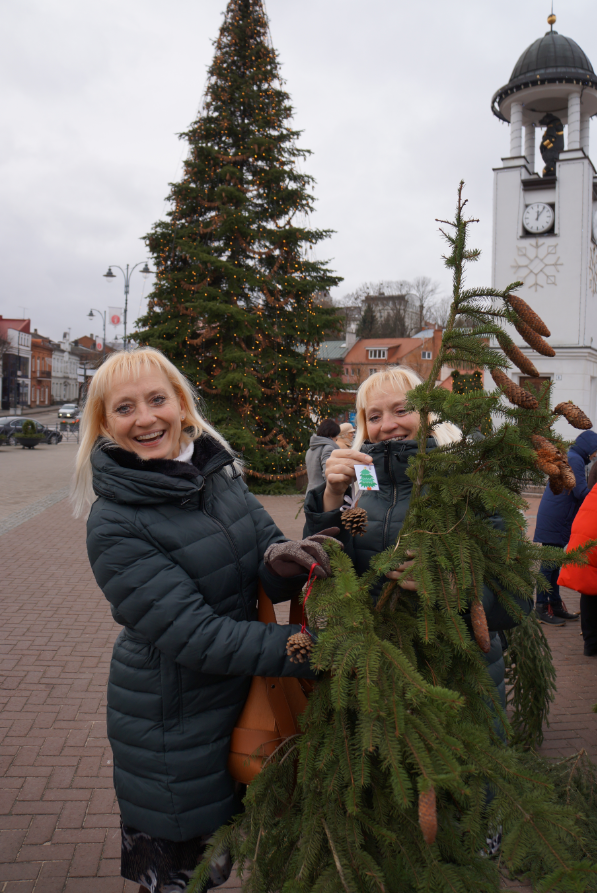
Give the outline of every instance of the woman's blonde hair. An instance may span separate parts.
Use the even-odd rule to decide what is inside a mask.
[[[357,392],[356,401],[357,426],[352,448],[359,450],[365,441],[369,439],[366,418],[367,401],[371,392],[377,390],[406,394],[422,382],[421,377],[413,370],[406,366],[391,366],[370,376],[361,384]],[[432,435],[439,447],[461,440],[462,434],[459,428],[450,422],[441,422],[433,428]],[[430,413],[430,421],[435,421],[436,416]]]
[[[99,438],[113,444],[105,424],[105,402],[111,391],[115,381],[119,379],[137,379],[145,373],[158,371],[164,374],[180,400],[185,413],[184,426],[184,436],[192,441],[207,433],[233,455],[232,449],[228,443],[199,413],[197,406],[199,399],[194,389],[187,379],[159,350],[148,347],[139,347],[131,351],[119,351],[111,354],[97,370],[90,382],[80,426],[81,438],[77,454],[71,494],[75,516],[79,516],[87,510],[94,498],[92,482],[91,454]]]

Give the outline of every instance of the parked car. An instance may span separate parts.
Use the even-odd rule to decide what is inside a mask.
[[[67,403],[60,407],[58,411],[58,418],[62,420],[63,419],[72,419],[78,414],[79,410],[79,405],[72,403]]]
[[[5,438],[8,445],[16,445],[17,443],[15,436],[21,433],[23,424],[28,418],[23,416],[8,417],[0,418],[0,433]],[[50,444],[56,444],[61,442],[63,438],[61,434],[55,430],[47,427],[40,422],[34,419],[28,419],[35,424],[37,432],[44,435],[43,442]]]

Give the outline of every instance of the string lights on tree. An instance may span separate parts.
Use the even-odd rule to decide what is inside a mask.
[[[262,0],[230,0],[215,48],[202,108],[196,121],[181,135],[190,145],[182,179],[171,186],[169,218],[158,222],[146,238],[158,274],[136,338],[161,349],[198,387],[205,398],[211,420],[245,457],[249,468],[266,476],[291,476],[302,463],[316,417],[325,416],[337,385],[334,366],[317,358],[319,343],[337,324],[335,311],[319,302],[317,297],[341,281],[324,261],[314,260],[310,249],[329,235],[329,231],[309,228],[308,217],[313,209],[312,178],[298,168],[309,152],[297,147],[298,132],[291,127],[292,108],[289,95],[285,92]]]

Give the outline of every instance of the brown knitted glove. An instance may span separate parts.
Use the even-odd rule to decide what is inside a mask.
[[[331,570],[329,557],[321,544],[326,540],[332,539],[340,532],[338,528],[330,528],[300,541],[290,541],[273,544],[266,550],[264,557],[265,565],[271,573],[283,577],[292,577],[310,570],[313,562],[317,562],[317,566],[314,570],[314,576],[327,579],[331,574]]]

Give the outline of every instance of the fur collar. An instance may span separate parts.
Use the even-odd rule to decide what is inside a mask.
[[[158,459],[143,460],[135,453],[113,445],[109,442],[105,442],[101,448],[122,467],[137,470],[163,474],[170,477],[193,479],[199,476],[209,460],[225,450],[221,444],[205,433],[196,440],[191,464],[174,460]]]

